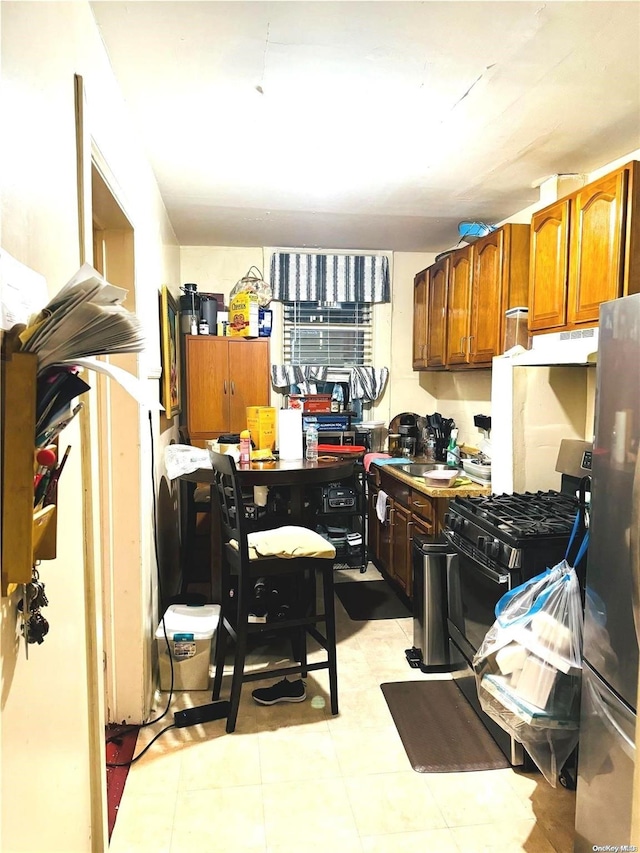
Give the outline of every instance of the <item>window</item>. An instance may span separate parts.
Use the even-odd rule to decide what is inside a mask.
[[[341,368],[355,366],[372,366],[372,305],[368,303],[345,302],[341,303],[300,302],[283,302],[284,330],[284,363],[291,365],[315,365]]]

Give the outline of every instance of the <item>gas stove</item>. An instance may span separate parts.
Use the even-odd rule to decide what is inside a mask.
[[[520,570],[524,579],[558,561],[564,556],[578,507],[578,499],[572,495],[554,491],[472,497],[457,497],[450,504],[445,520],[445,534],[447,539],[459,549],[480,563],[499,572]]]

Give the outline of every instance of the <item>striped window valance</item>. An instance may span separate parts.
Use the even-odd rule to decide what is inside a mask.
[[[337,303],[344,302],[363,302],[370,303],[390,301],[388,257],[375,255],[333,255],[302,253],[274,253],[271,262],[271,286],[273,290],[273,298],[279,301],[298,302],[304,301]]]

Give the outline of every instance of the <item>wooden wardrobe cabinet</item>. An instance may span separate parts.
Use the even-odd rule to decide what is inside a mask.
[[[414,282],[413,307],[413,370],[424,369],[427,365],[427,349],[428,295],[427,270],[425,269],[415,275]]]
[[[246,428],[246,407],[257,405],[270,405],[270,363],[268,338],[248,340],[214,336],[186,336],[185,342],[186,360],[187,425],[191,442],[204,447],[206,439],[215,438],[225,433],[237,433]]]
[[[598,324],[599,308],[602,302],[640,291],[640,255],[638,231],[640,195],[638,188],[638,161],[633,162],[595,181],[532,216],[532,233],[529,314],[529,328],[531,332],[569,330]]]

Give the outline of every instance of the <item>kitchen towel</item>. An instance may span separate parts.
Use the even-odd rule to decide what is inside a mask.
[[[388,501],[388,495],[382,490],[380,490],[377,497],[376,504],[376,514],[381,524],[386,522],[386,509]]]
[[[369,401],[374,401],[379,398],[385,387],[390,370],[386,367],[379,368],[360,366],[351,367],[349,382],[349,389],[350,399],[361,399]]]
[[[271,368],[271,378],[273,387],[277,389],[284,389],[289,390],[289,386],[302,384],[306,382],[321,381],[326,380],[328,368],[324,366],[310,365],[278,365],[274,364]]]

